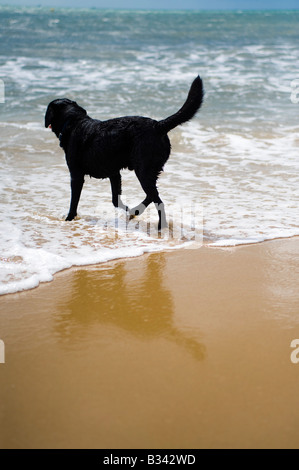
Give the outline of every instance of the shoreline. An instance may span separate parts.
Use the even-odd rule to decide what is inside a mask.
[[[193,247],[176,246],[175,248],[167,248],[163,247],[161,250],[147,251],[142,253],[135,256],[125,257],[116,258],[111,260],[89,264],[83,265],[74,265],[67,267],[55,272],[52,279],[48,281],[41,281],[35,286],[26,289],[26,288],[13,292],[9,292],[0,294],[0,304],[3,297],[10,296],[20,294],[37,289],[41,286],[46,285],[54,281],[54,280],[57,275],[66,273],[71,270],[84,269],[88,269],[99,266],[104,266],[110,263],[119,262],[134,259],[156,253],[171,253],[176,251],[187,250],[197,250],[202,248],[215,249],[238,249],[242,247],[248,247],[278,241],[290,240],[297,239],[299,240],[299,235],[295,235],[288,237],[278,237],[264,240],[238,244],[232,245],[214,245],[210,243],[203,243],[196,247],[196,241]]]
[[[299,365],[291,362],[291,341],[299,337],[299,237],[292,238],[211,250],[205,246],[195,250],[178,250],[150,253],[134,258],[115,260],[99,265],[71,268],[57,273],[52,281],[31,290],[2,296],[0,316],[0,338],[5,342],[5,364],[0,364],[0,414],[3,425],[0,431],[0,448],[100,448],[104,449],[157,448],[181,449],[222,448],[299,448],[299,400],[297,392]]]

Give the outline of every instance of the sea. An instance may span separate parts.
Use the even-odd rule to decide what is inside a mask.
[[[299,11],[152,11],[2,7],[0,11],[0,272],[0,294],[15,293],[52,280],[55,273],[67,268],[107,262],[114,259],[139,256],[146,252],[180,249],[197,249],[203,245],[216,249],[299,235],[299,103]],[[191,83],[197,75],[201,75],[205,90],[204,104],[195,119],[169,132],[173,150],[158,183],[160,195],[165,204],[169,227],[158,234],[156,207],[149,207],[140,218],[129,220],[124,212],[113,208],[109,181],[86,178],[76,221],[65,222],[70,200],[69,174],[64,154],[55,135],[44,127],[44,116],[49,101],[66,96],[84,107],[91,117],[103,120],[126,115],[139,115],[161,120],[177,111],[185,101]],[[144,200],[144,194],[133,172],[123,170],[123,201],[131,207]]]

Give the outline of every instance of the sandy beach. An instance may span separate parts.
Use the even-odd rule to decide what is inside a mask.
[[[168,448],[172,449],[205,448],[299,448],[299,406],[298,389],[299,365],[291,362],[291,341],[299,336],[299,238],[293,238],[227,249],[204,247],[199,249],[157,253],[82,269],[76,268],[57,274],[54,281],[27,292],[3,296],[0,300],[0,336],[5,344],[5,364],[0,364],[0,448]]]

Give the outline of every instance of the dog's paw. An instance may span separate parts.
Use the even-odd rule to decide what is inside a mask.
[[[65,221],[71,221],[75,219],[76,217],[76,215],[71,215],[69,214],[65,219]]]
[[[129,210],[130,220],[139,215],[140,213],[139,209],[135,208]]]

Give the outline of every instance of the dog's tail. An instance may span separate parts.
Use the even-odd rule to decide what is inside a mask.
[[[202,105],[204,93],[202,79],[198,76],[193,82],[190,88],[187,99],[183,106],[181,107],[179,111],[165,119],[158,122],[158,128],[161,132],[166,134],[172,129],[179,125],[192,119]]]

